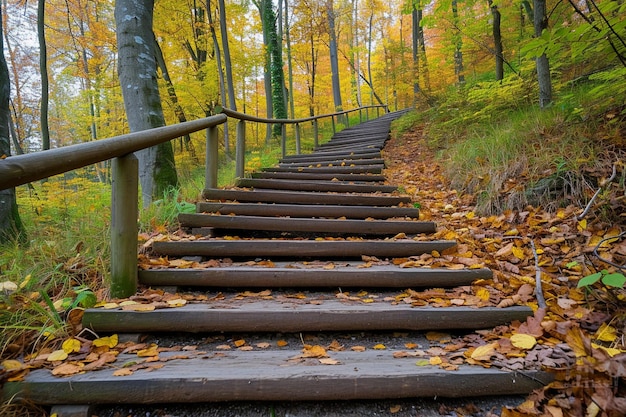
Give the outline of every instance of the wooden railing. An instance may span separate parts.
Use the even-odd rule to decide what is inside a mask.
[[[282,154],[286,157],[286,124],[296,124],[296,153],[300,153],[300,124],[313,121],[315,146],[318,146],[318,119],[331,117],[334,134],[336,130],[336,117],[359,111],[359,121],[363,122],[363,111],[369,121],[369,109],[375,108],[378,118],[381,109],[388,113],[387,106],[368,106],[331,114],[299,119],[267,119],[254,117],[227,109],[220,109],[221,114],[193,121],[118,136],[91,142],[81,143],[34,153],[13,156],[0,160],[0,190],[18,186],[107,160],[112,159],[111,234],[111,281],[110,296],[115,297],[128,297],[137,291],[138,197],[138,162],[134,152],[160,144],[179,137],[206,129],[206,153],[205,184],[206,188],[216,188],[218,175],[218,126],[226,122],[228,116],[239,120],[237,130],[236,167],[236,176],[244,177],[245,155],[245,121],[282,125]]]

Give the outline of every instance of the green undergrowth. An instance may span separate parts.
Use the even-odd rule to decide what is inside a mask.
[[[464,90],[452,89],[438,106],[412,113],[393,124],[396,129],[407,130],[413,126],[423,128],[425,143],[436,151],[453,187],[476,197],[476,210],[482,214],[494,214],[509,209],[521,210],[529,204],[552,210],[564,205],[575,204],[584,207],[602,179],[610,176],[613,164],[623,158],[624,133],[626,129],[626,107],[622,105],[626,100],[626,91],[611,87],[615,77],[624,72],[619,68],[604,74],[598,73],[588,77],[585,82],[560,84],[554,105],[542,110],[531,100],[535,95],[534,88],[513,77],[501,83],[482,82],[466,86]],[[623,193],[624,172],[618,169],[616,184],[622,184]]]

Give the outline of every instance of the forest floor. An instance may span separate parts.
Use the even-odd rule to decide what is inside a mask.
[[[416,399],[314,403],[244,403],[189,406],[137,407],[127,408],[109,407],[97,409],[98,417],[154,416],[312,416],[497,416],[516,417],[542,415],[555,417],[566,416],[618,416],[625,408],[624,387],[614,382],[626,377],[626,347],[624,337],[624,288],[597,285],[586,288],[576,288],[580,279],[608,267],[594,253],[617,264],[623,264],[626,257],[626,240],[621,239],[624,218],[611,220],[590,212],[583,218],[578,218],[585,208],[576,204],[564,205],[553,212],[530,206],[523,211],[483,217],[474,211],[476,200],[474,195],[464,195],[452,189],[433,151],[428,148],[419,129],[389,140],[384,152],[388,167],[385,174],[389,183],[400,187],[421,206],[421,219],[435,221],[439,229],[433,239],[455,239],[458,243],[455,252],[425,256],[412,260],[413,266],[486,267],[494,271],[493,283],[484,284],[503,306],[509,303],[530,305],[536,312],[528,321],[479,332],[469,337],[478,337],[490,350],[480,364],[519,370],[541,367],[554,371],[556,381],[549,387],[526,398],[517,396],[467,399]],[[455,294],[435,289],[427,303],[454,304]],[[545,306],[539,305],[534,294],[536,281],[540,276]],[[526,337],[511,343],[510,333],[519,333]],[[520,185],[511,180],[511,189]]]

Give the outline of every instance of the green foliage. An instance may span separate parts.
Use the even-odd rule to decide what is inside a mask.
[[[621,273],[617,272],[611,273],[607,270],[602,270],[595,273],[584,277],[580,279],[577,285],[578,288],[589,287],[599,281],[601,281],[605,286],[610,287],[623,288],[626,283],[626,277]]]

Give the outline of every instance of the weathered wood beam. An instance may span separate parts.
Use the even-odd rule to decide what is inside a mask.
[[[407,196],[360,195],[356,194],[330,193],[318,192],[314,193],[310,192],[284,191],[278,190],[257,190],[251,191],[239,190],[205,189],[203,193],[203,197],[208,200],[218,200],[222,201],[227,200],[245,202],[267,202],[301,204],[320,204],[372,206],[389,206],[410,203],[411,199]]]

